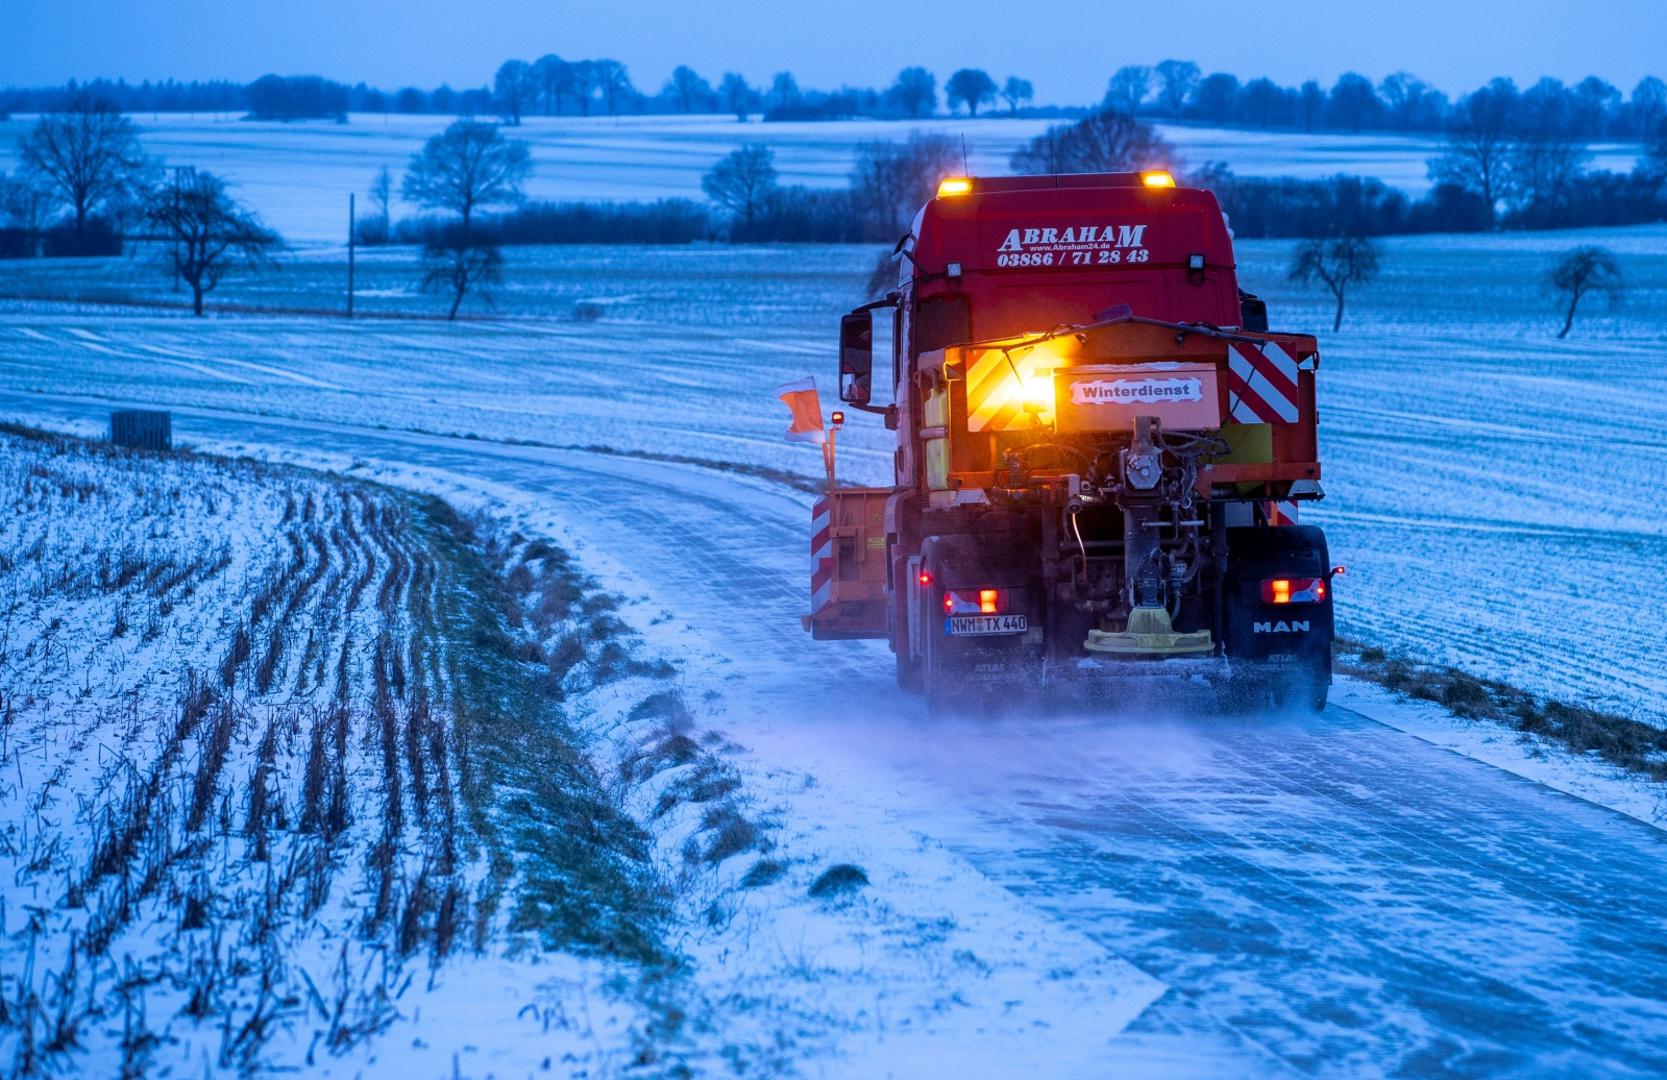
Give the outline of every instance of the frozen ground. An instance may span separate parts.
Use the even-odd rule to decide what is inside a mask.
[[[509,843],[479,796],[497,786],[492,713],[466,703],[456,666],[486,661],[460,655],[443,626],[455,613],[450,572],[409,501],[384,491],[251,463],[128,456],[0,433],[0,759],[0,867],[0,1054],[9,1075],[230,1074],[272,1068],[353,1074],[398,1063],[437,1073],[461,1060],[527,1070],[547,1056],[599,1070],[631,1057],[651,1014],[629,994],[602,994],[606,980],[636,978],[632,962],[585,949],[517,950],[510,927],[519,889],[542,875]],[[542,1026],[542,1047],[523,1038]]]
[[[1278,326],[1322,334],[1322,440],[1328,500],[1312,512],[1352,572],[1338,592],[1344,633],[1550,694],[1662,722],[1667,629],[1636,614],[1667,605],[1667,533],[1652,494],[1667,484],[1667,227],[1511,236],[1402,238],[1387,243],[1384,278],[1351,299],[1349,322],[1333,336],[1325,298],[1281,284],[1285,244],[1242,243],[1242,281],[1268,298]],[[501,309],[545,316],[461,325],[273,319],[189,319],[14,302],[0,327],[0,386],[12,411],[40,412],[55,398],[149,402],[322,421],[699,458],[735,466],[813,473],[811,454],[782,441],[780,407],[767,391],[784,378],[828,374],[833,315],[861,299],[871,248],[518,249]],[[1621,309],[1592,305],[1569,340],[1555,341],[1556,317],[1538,282],[1556,252],[1589,241],[1616,249],[1633,288]],[[284,277],[228,283],[225,300],[258,304],[308,304],[341,267],[323,256],[294,263]],[[842,438],[842,474],[851,480],[881,481],[889,460],[885,431],[859,417]],[[384,292],[364,304],[402,312],[431,311],[432,299],[411,293],[412,272],[391,252],[374,271]],[[116,290],[166,298],[165,280],[118,260],[102,271]],[[0,292],[35,287],[72,268],[52,263],[0,267]],[[578,300],[601,306],[600,322],[571,321]]]
[[[0,842],[0,1057],[9,1075],[244,1075],[276,1070],[341,1075],[589,1076],[846,1071],[915,1075],[956,1061],[968,1069],[997,1051],[1033,1066],[1090,1062],[1164,990],[1159,981],[1033,908],[882,810],[853,809],[792,762],[765,771],[709,726],[717,692],[702,694],[697,718],[612,612],[617,607],[551,545],[456,529],[452,516],[382,488],[248,462],[127,455],[0,432]],[[861,863],[869,883],[849,896],[806,896],[822,872],[841,860]],[[460,551],[482,545],[505,559],[502,585]],[[512,663],[494,653],[492,625],[515,636]]]
[[[676,197],[703,199],[699,180],[717,159],[744,142],[762,142],[773,147],[784,182],[826,187],[844,185],[858,143],[873,140],[901,140],[917,129],[964,137],[973,174],[1005,174],[1010,153],[1053,122],[1021,119],[941,119],[919,122],[739,123],[727,116],[528,118],[514,135],[531,143],[535,172],[526,189],[534,198],[628,200]],[[387,165],[397,178],[424,140],[450,123],[452,117],[354,115],[349,124],[248,122],[231,115],[135,117],[146,151],[174,165],[196,165],[236,181],[241,194],[290,241],[330,241],[344,236],[348,193],[358,192],[362,205],[377,170]],[[1428,187],[1425,160],[1437,152],[1440,141],[1427,136],[1266,133],[1176,125],[1158,125],[1191,165],[1224,160],[1239,174],[1317,177],[1343,172],[1369,175],[1416,194]],[[1624,145],[1594,146],[1594,165],[1626,172],[1636,158],[1636,147]],[[19,116],[0,124],[0,169],[15,165],[15,137],[32,118]]]
[[[769,958],[784,954],[825,997],[827,1015],[788,1012],[805,1047],[834,1017],[891,1017],[836,1041],[844,1056],[798,1062],[829,1075],[919,1075],[945,1066],[957,1075],[1298,1075],[1303,1074],[1650,1075],[1667,1065],[1667,958],[1654,932],[1664,835],[1655,828],[1439,747],[1399,729],[1430,722],[1363,686],[1317,720],[1269,717],[1234,723],[1159,715],[936,723],[892,688],[883,644],[827,647],[783,631],[802,608],[800,498],[777,485],[614,456],[268,419],[194,419],[204,443],[307,461],[356,461],[356,471],[494,509],[527,530],[555,535],[629,599],[621,614],[681,663],[683,693],[698,703],[699,722],[747,748],[737,760],[781,817],[785,851],[866,866],[887,928],[855,949],[776,925],[709,963],[761,996],[782,983]],[[972,988],[899,1026],[890,999],[918,1000],[912,969],[887,962],[886,945],[927,948],[947,934],[956,951],[934,979],[975,971]],[[1085,1019],[1075,986],[1102,981],[1117,1002],[1152,1000],[1140,1015]],[[1507,747],[1497,757],[1531,777],[1542,764]],[[1020,905],[963,876],[968,863]],[[1047,957],[1045,976],[1013,955]],[[745,919],[771,918],[768,903],[742,912]]]
[[[807,452],[779,442],[784,420],[768,391],[783,375],[827,374],[834,314],[855,301],[873,255],[866,248],[527,252],[518,271],[528,294],[548,289],[548,316],[462,324],[235,317],[207,320],[45,303],[9,304],[0,315],[0,414],[92,433],[113,401],[170,404],[183,438],[207,447],[341,467],[495,511],[530,535],[553,535],[627,601],[620,614],[678,663],[697,722],[745,748],[732,758],[780,811],[782,846],[817,866],[844,859],[867,867],[885,932],[854,948],[777,921],[769,941],[704,961],[760,994],[779,977],[754,966],[771,950],[792,957],[838,1018],[862,1014],[831,1059],[800,1059],[806,1070],[842,1074],[1284,1074],[1653,1075],[1667,1066],[1667,957],[1657,937],[1663,839],[1656,796],[1548,750],[1402,706],[1367,687],[1347,686],[1324,717],[1225,724],[1176,716],[935,724],[893,689],[884,643],[814,644],[801,637],[808,499],[764,471],[813,471]],[[1564,697],[1660,720],[1664,531],[1650,493],[1662,488],[1667,232],[1645,231],[1394,241],[1382,283],[1356,298],[1343,334],[1323,333],[1322,411],[1329,503],[1315,515],[1352,571],[1338,591],[1345,631]],[[1595,315],[1562,344],[1535,282],[1552,252],[1590,240],[1616,247],[1636,288],[1626,309]],[[1324,330],[1325,304],[1275,284],[1283,245],[1244,245],[1245,282],[1268,296],[1283,327]],[[899,1022],[889,992],[988,967],[977,993]],[[882,432],[858,420],[843,440],[845,476],[875,479],[887,461]],[[1118,990],[1099,1020],[1073,1017],[1083,982]],[[871,960],[886,940],[923,950],[910,975]],[[580,296],[616,301],[598,323],[562,321]],[[954,923],[947,944],[930,929],[934,904]],[[998,1007],[1010,988],[1029,987],[1015,1013]],[[802,910],[770,897],[754,913]]]

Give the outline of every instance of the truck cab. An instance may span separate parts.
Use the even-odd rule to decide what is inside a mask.
[[[886,637],[895,655],[899,683],[939,705],[991,697],[991,689],[1075,684],[1103,694],[1110,679],[1158,674],[1201,678],[1245,697],[1318,707],[1330,678],[1332,572],[1323,534],[1298,523],[1298,504],[1321,496],[1313,390],[1319,350],[1311,335],[1268,333],[1265,307],[1239,287],[1228,225],[1211,192],[1177,186],[1167,172],[947,179],[897,245],[898,288],[844,316],[840,330],[840,397],[854,409],[879,414],[898,437],[892,487],[833,489],[817,506],[811,631],[819,637]],[[893,319],[891,357],[873,356],[873,318]]]

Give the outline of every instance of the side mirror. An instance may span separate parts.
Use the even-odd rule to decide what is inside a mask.
[[[840,320],[840,339],[839,396],[842,401],[865,406],[871,398],[871,382],[873,362],[873,311],[865,310],[846,314]]]

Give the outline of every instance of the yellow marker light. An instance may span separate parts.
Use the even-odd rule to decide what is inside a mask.
[[[937,190],[937,197],[942,198],[966,195],[972,191],[972,180],[968,178],[950,177],[940,181]]]
[[[1141,174],[1142,181],[1145,186],[1152,188],[1172,188],[1176,186],[1174,178],[1170,172],[1161,170],[1146,171]]]

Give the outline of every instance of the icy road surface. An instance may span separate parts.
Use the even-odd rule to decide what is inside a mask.
[[[1667,1070],[1666,833],[1469,760],[1335,706],[1319,719],[1224,722],[1054,719],[934,722],[892,687],[883,643],[812,644],[795,629],[803,606],[804,498],[764,483],[697,469],[585,453],[186,410],[177,420],[204,447],[360,463],[362,470],[457,493],[475,491],[546,516],[582,557],[650,610],[667,611],[691,686],[717,688],[728,702],[724,726],[765,761],[793,762],[853,803],[908,807],[912,828],[941,842],[1037,908],[1164,981],[1171,990],[1102,1049],[1107,1070],[1168,1075],[1378,1074],[1658,1075]],[[83,430],[103,419],[99,403],[4,394],[0,413]]]

